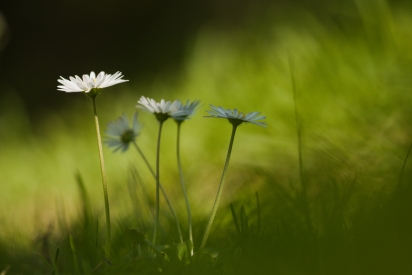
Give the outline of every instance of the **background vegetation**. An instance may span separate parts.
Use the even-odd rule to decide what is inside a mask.
[[[274,3],[250,7],[233,26],[209,21],[188,36],[179,66],[148,73],[124,73],[128,83],[103,90],[98,102],[102,127],[124,112],[131,116],[140,95],[169,100],[199,99],[203,104],[193,119],[183,124],[182,159],[195,219],[195,248],[200,241],[218,184],[229,139],[230,126],[226,121],[202,118],[209,104],[248,111],[259,111],[267,116],[268,129],[243,124],[238,130],[223,199],[208,244],[211,250],[220,252],[216,259],[188,265],[173,259],[169,262],[135,259],[130,251],[133,242],[125,238],[125,230],[136,229],[150,237],[154,181],[135,151],[114,154],[105,148],[110,200],[116,237],[117,258],[113,267],[106,264],[96,271],[116,274],[130,272],[154,273],[160,265],[164,273],[192,273],[252,274],[410,274],[411,241],[411,166],[407,160],[411,137],[412,9],[405,2],[359,1],[332,4],[316,9],[297,4],[284,6]],[[101,260],[97,243],[103,244],[103,202],[91,106],[87,98],[79,94],[59,94],[55,87],[39,98],[52,98],[69,102],[55,107],[27,107],[26,98],[8,82],[3,81],[0,103],[0,270],[9,266],[8,274],[41,274],[52,271],[47,262],[52,263],[57,247],[60,252],[55,272],[63,274],[91,272]],[[184,203],[178,180],[174,146],[176,131],[174,123],[167,122],[164,130],[162,150],[162,180],[178,210],[180,221],[185,222]],[[153,164],[157,124],[149,114],[139,113],[144,126],[138,142]],[[178,241],[169,212],[162,201],[160,242],[167,245]],[[89,73],[88,64],[69,71],[62,62],[52,81],[54,86],[58,76]],[[248,219],[237,231],[229,205],[232,201],[239,220],[242,205]],[[115,56],[128,59],[128,67],[140,61],[115,52]],[[80,175],[86,191],[81,191],[75,175]],[[296,80],[295,98],[292,77]],[[124,69],[117,67],[107,73]],[[101,229],[96,233],[96,221]],[[259,194],[259,208],[255,193]]]

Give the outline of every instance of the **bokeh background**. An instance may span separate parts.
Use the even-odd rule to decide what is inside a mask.
[[[280,188],[300,189],[300,168],[312,202],[333,203],[333,196],[328,197],[322,190],[355,186],[351,193],[372,195],[390,190],[397,184],[411,140],[412,7],[410,1],[325,0],[259,1],[208,0],[200,1],[16,1],[2,1],[0,8],[0,216],[2,233],[24,243],[24,236],[37,236],[44,228],[57,227],[57,219],[69,223],[79,212],[78,187],[74,176],[78,171],[82,176],[98,217],[103,214],[103,202],[91,105],[85,96],[57,91],[57,78],[102,71],[109,73],[121,71],[130,82],[104,89],[97,101],[102,129],[124,112],[131,118],[140,95],[161,99],[202,100],[202,105],[192,120],[184,123],[182,151],[183,163],[194,215],[202,219],[209,213],[220,177],[230,133],[230,126],[226,121],[202,118],[209,104],[239,109],[246,112],[259,111],[267,116],[268,129],[243,124],[238,130],[221,211],[218,215],[216,230],[231,219],[226,205],[233,200],[252,206],[255,192],[259,192],[263,203],[269,205],[265,210],[272,219],[281,216],[284,206],[276,205],[274,192]],[[134,150],[119,155],[105,147],[109,192],[114,218],[129,215],[132,208],[130,180],[137,172],[141,178],[139,196],[146,193],[153,198],[153,180]],[[174,123],[170,122],[164,128],[162,151],[162,178],[176,205],[183,209],[174,152],[176,130]],[[139,113],[144,126],[138,141],[153,164],[155,153],[156,122],[149,114]],[[410,165],[403,168],[403,176],[411,174]],[[347,215],[353,214],[355,206],[346,208]],[[200,238],[203,228],[198,228],[194,234]],[[299,166],[299,142],[303,161]],[[150,207],[139,207],[150,214]],[[321,214],[313,211],[313,219]],[[296,87],[294,97],[293,76]]]
[[[4,1],[1,5],[1,63],[0,67],[1,103],[2,175],[4,203],[1,207],[6,223],[14,221],[18,224],[25,221],[34,226],[55,211],[55,201],[70,201],[77,187],[74,183],[74,174],[77,169],[89,180],[88,175],[99,176],[95,160],[95,149],[90,104],[81,94],[69,95],[56,90],[58,78],[104,70],[107,74],[121,71],[130,82],[118,88],[114,87],[109,95],[101,101],[101,122],[103,131],[107,123],[125,112],[131,116],[141,95],[152,96],[159,101],[162,97],[172,101],[183,90],[189,90],[180,100],[208,98],[209,88],[202,87],[214,76],[203,75],[193,87],[182,87],[193,70],[188,67],[193,59],[198,47],[207,48],[210,42],[212,46],[226,43],[226,34],[237,33],[247,24],[248,17],[273,4],[264,2],[178,1],[125,1],[119,2],[105,1],[63,2],[41,1],[36,3],[28,1]],[[144,128],[149,129],[156,124],[149,119]],[[141,139],[153,140],[155,129],[151,134]],[[199,58],[210,58],[202,52],[198,52]],[[203,102],[203,108],[199,113],[203,114],[208,102]],[[248,106],[248,111],[252,111],[260,106]],[[152,145],[148,145],[148,154],[153,153]],[[127,173],[128,166],[124,168],[119,174]],[[213,37],[214,29],[221,37]],[[212,104],[221,104],[217,97]],[[193,148],[201,144],[190,143]],[[13,211],[9,211],[10,205],[14,205]],[[117,159],[125,159],[125,154]]]

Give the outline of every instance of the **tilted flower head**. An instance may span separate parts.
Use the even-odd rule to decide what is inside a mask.
[[[172,111],[172,103],[169,101],[165,101],[163,98],[160,102],[156,102],[154,99],[143,97],[145,96],[141,96],[136,107],[142,109],[155,115],[158,121],[163,122],[168,119],[171,115]]]
[[[186,103],[187,104],[183,105],[179,102],[181,101],[178,100],[174,101],[171,107],[172,111],[171,116],[174,120],[182,122],[183,121],[190,118],[194,113],[197,107],[200,103],[201,102],[196,100],[190,103],[188,99]]]
[[[251,123],[262,127],[266,127],[267,126],[266,122],[258,121],[267,118],[264,116],[259,116],[261,112],[251,112],[246,114],[242,112],[240,112],[235,108],[234,110],[226,109],[212,105],[210,105],[211,109],[206,111],[211,115],[209,116],[204,116],[206,117],[219,118],[223,118],[228,119],[230,123],[236,126],[240,125],[242,123]]]
[[[126,115],[124,114],[116,120],[115,120],[108,124],[106,131],[106,142],[105,140],[106,145],[110,147],[114,147],[114,152],[115,152],[121,149],[123,152],[127,150],[129,146],[130,142],[134,142],[139,133],[140,129],[141,129],[141,125],[138,121],[138,113],[136,112],[133,117],[132,124],[130,127],[129,121]]]
[[[69,77],[70,80],[60,77],[62,79],[58,79],[58,82],[62,84],[58,86],[58,90],[66,92],[80,92],[89,93],[92,89],[96,89],[105,88],[111,86],[128,81],[121,78],[124,76],[119,71],[112,75],[110,74],[106,74],[102,71],[96,76],[93,70],[90,75],[84,74],[82,79],[77,75],[74,77]]]

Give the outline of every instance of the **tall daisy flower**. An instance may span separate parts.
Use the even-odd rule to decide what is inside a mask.
[[[156,118],[159,123],[159,126],[157,142],[156,167],[156,198],[155,215],[155,219],[153,237],[153,245],[155,245],[157,237],[158,230],[159,216],[159,207],[160,201],[159,203],[160,173],[159,169],[160,163],[160,144],[162,128],[164,122],[171,116],[172,110],[172,103],[163,99],[159,102],[157,102],[153,99],[141,96],[136,107],[144,110],[155,115]]]
[[[123,152],[127,151],[131,142],[137,150],[140,155],[143,159],[146,165],[155,179],[157,178],[152,168],[147,159],[140,148],[136,142],[136,139],[139,134],[140,130],[142,126],[138,121],[138,114],[136,111],[132,119],[132,123],[130,126],[127,116],[124,114],[116,120],[109,123],[106,130],[106,140],[105,142],[108,147],[112,147],[114,148],[113,152],[120,150]],[[175,211],[161,183],[158,184],[174,217],[177,225],[177,227],[181,242],[183,243],[183,240],[177,216]]]
[[[223,118],[228,120],[232,125],[232,131],[227,155],[219,187],[208,223],[204,234],[202,240],[199,251],[202,252],[206,244],[214,218],[215,217],[220,199],[225,181],[226,176],[231,154],[236,130],[239,125],[243,123],[251,123],[263,127],[267,126],[266,122],[260,121],[266,118],[265,116],[260,116],[260,112],[256,112],[246,113],[240,112],[236,109],[232,110],[214,106],[210,104],[211,110],[208,110],[209,116],[204,116],[210,118]]]
[[[188,99],[184,106],[179,100],[173,102],[171,107],[173,110],[171,116],[177,124],[177,143],[176,147],[177,161],[180,179],[182,189],[185,199],[188,217],[188,221],[189,239],[190,245],[191,255],[193,255],[193,249],[194,245],[193,243],[192,222],[192,218],[189,200],[186,190],[183,174],[180,157],[180,134],[181,126],[182,122],[191,118],[194,113],[200,102],[196,100],[191,103]]]
[[[105,72],[101,72],[97,75],[92,71],[90,75],[84,74],[82,78],[76,75],[75,77],[69,77],[70,80],[60,77],[62,79],[58,79],[58,82],[62,84],[58,86],[58,90],[66,92],[81,92],[88,93],[95,89],[99,89],[109,87],[121,83],[128,81],[121,78],[124,76],[119,71],[112,75],[110,74],[105,74]],[[96,90],[93,92],[97,92]]]
[[[97,139],[99,155],[104,195],[106,222],[106,244],[107,252],[110,253],[111,247],[111,234],[110,211],[109,204],[105,169],[100,130],[96,105],[96,97],[100,94],[100,90],[104,88],[128,81],[121,78],[124,76],[119,71],[112,75],[110,74],[106,74],[102,71],[97,75],[92,71],[90,75],[84,74],[82,78],[76,75],[75,77],[69,77],[70,80],[61,77],[57,80],[61,85],[57,86],[58,90],[70,93],[71,92],[82,92],[92,99],[92,101]]]

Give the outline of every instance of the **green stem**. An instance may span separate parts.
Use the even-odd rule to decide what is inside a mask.
[[[181,243],[183,243],[183,239],[179,223],[177,215],[165,191],[161,183],[159,181],[159,186],[166,201],[169,207],[171,212],[174,217],[177,227]],[[133,143],[135,147],[136,148],[143,159],[146,165],[150,171],[153,177],[156,179],[156,176],[154,172],[147,159],[143,153],[140,148],[134,140]]]
[[[154,246],[156,243],[157,235],[158,231],[159,215],[159,199],[160,179],[159,173],[160,155],[160,144],[163,121],[159,121],[159,127],[157,144],[156,163],[156,197],[155,220],[152,245],[153,244]]]
[[[97,138],[99,154],[100,164],[101,169],[102,181],[104,196],[105,207],[106,223],[106,244],[107,252],[110,253],[111,247],[111,233],[110,212],[108,194],[107,187],[105,167],[103,153],[101,138],[98,118],[97,114],[97,110],[96,106],[95,97],[91,97],[92,102],[93,106],[94,115],[95,123]]]
[[[80,274],[79,266],[78,263],[78,259],[75,246],[72,235],[70,233],[69,238],[70,246],[72,254],[74,266],[74,268],[76,272],[76,274]]]
[[[184,181],[181,163],[180,156],[180,132],[182,121],[177,121],[178,128],[177,129],[177,147],[176,145],[177,151],[177,161],[181,185],[185,200],[187,209],[188,219],[189,239],[191,243],[191,255],[193,255],[193,246],[192,225],[192,217],[191,213],[190,204],[188,198]]]
[[[229,145],[227,156],[220,183],[215,201],[212,210],[203,238],[199,249],[200,254],[203,250],[206,244],[214,218],[216,214],[218,206],[222,192],[225,181],[227,171],[230,159],[233,143],[237,127],[240,124],[236,124],[232,123],[233,129],[232,127],[232,132]]]

